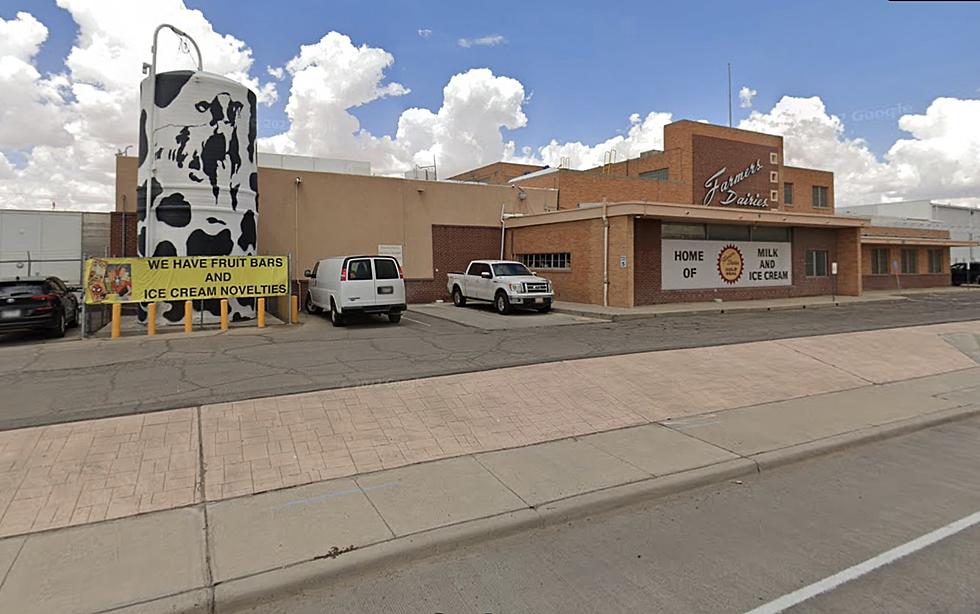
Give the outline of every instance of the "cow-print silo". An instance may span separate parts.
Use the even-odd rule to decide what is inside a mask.
[[[139,145],[139,165],[137,197],[138,253],[142,256],[215,256],[256,254],[258,202],[256,139],[256,97],[247,87],[219,76],[193,70],[159,73],[156,78],[154,151],[150,152],[149,124],[150,120],[149,79],[142,82]],[[254,318],[255,300],[230,298],[230,316],[235,320]],[[163,303],[157,310],[162,323],[179,323],[183,317],[183,303]],[[219,315],[219,300],[195,301],[195,309],[202,308],[205,321],[216,321]],[[140,320],[145,321],[146,313],[141,307]],[[151,178],[151,158],[156,168]]]

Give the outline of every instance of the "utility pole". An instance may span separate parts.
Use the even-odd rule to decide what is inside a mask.
[[[732,126],[732,76],[731,65],[730,61],[727,65],[728,73],[728,124],[731,129]]]

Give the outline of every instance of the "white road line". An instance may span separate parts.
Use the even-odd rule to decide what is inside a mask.
[[[966,517],[951,523],[922,536],[837,573],[749,611],[745,614],[777,614],[823,593],[828,592],[848,582],[909,555],[980,523],[980,510]]]
[[[403,316],[403,319],[412,322],[423,325],[424,326],[431,327],[432,325],[421,321],[410,318]]]

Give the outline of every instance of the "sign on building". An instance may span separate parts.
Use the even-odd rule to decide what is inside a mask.
[[[703,289],[737,287],[788,286],[792,284],[792,252],[791,243],[785,242],[709,241],[701,240],[666,240],[662,240],[662,286],[663,290],[686,289]]]
[[[221,256],[214,257],[97,258],[87,260],[85,267],[85,302],[91,304],[122,303],[277,296],[289,294],[288,258],[281,256]]]

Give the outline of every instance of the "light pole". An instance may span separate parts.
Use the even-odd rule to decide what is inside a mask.
[[[170,24],[161,24],[154,31],[151,49],[151,64],[143,64],[143,71],[149,73],[149,92],[148,141],[148,154],[150,158],[150,168],[148,184],[146,188],[146,193],[145,250],[143,256],[147,257],[147,252],[152,244],[151,237],[150,209],[153,195],[152,182],[156,175],[155,134],[155,117],[156,113],[155,96],[158,37],[161,30],[165,28],[169,29],[182,38],[190,41],[197,53],[197,69],[200,73],[203,69],[202,56],[198,44],[190,35]]]

